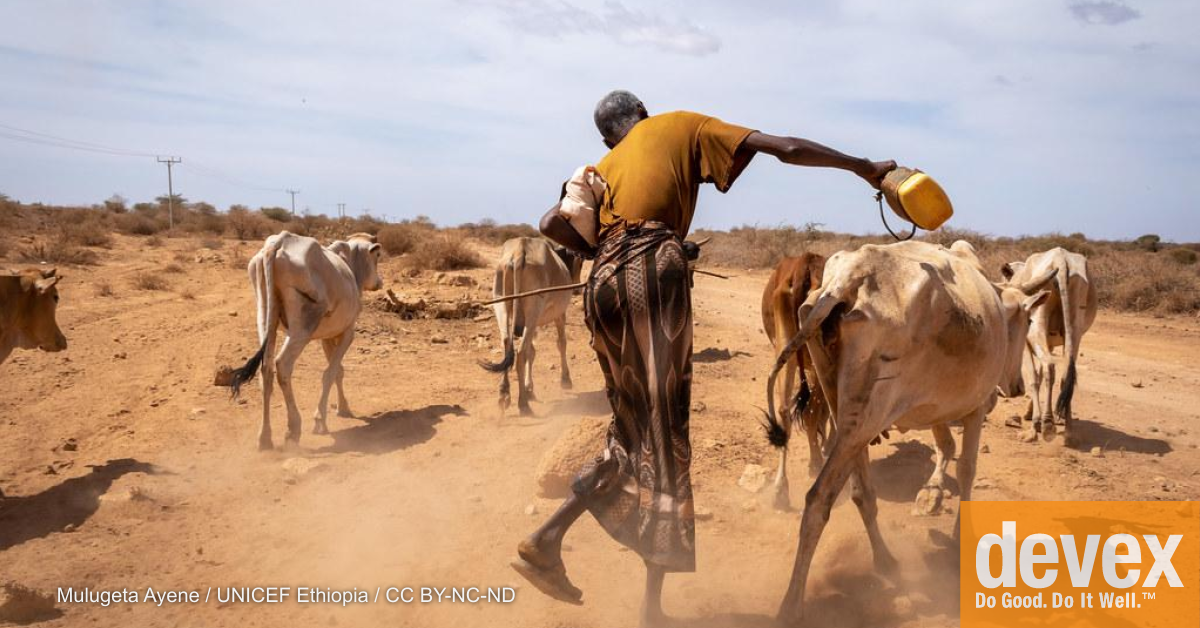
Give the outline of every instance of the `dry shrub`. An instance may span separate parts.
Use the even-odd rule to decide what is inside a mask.
[[[437,270],[441,271],[480,268],[484,266],[484,260],[473,250],[460,240],[440,235],[423,240],[407,258],[409,266],[427,270]]]
[[[418,242],[419,236],[415,229],[407,225],[399,224],[386,226],[379,231],[377,235],[378,242],[386,253],[390,255],[399,255],[407,253],[413,250]]]
[[[159,248],[164,244],[164,240],[159,235],[154,235],[149,237],[145,240],[145,244],[150,247],[155,248]]]
[[[167,229],[167,221],[144,213],[115,214],[113,218],[117,231],[128,235],[151,236]]]
[[[756,226],[744,226],[732,229],[728,232],[720,231],[698,230],[690,239],[697,241],[712,238],[701,250],[701,263],[733,268],[772,268],[784,257],[801,255],[806,252],[828,255],[838,250],[854,248],[868,242],[882,242],[882,238],[872,237],[842,236],[821,230],[819,224],[809,223],[802,227],[783,225],[772,228],[764,228]]]
[[[224,241],[218,237],[208,237],[200,240],[199,245],[200,248],[204,248],[212,250],[217,250],[222,249],[224,245]]]
[[[100,257],[92,250],[69,244],[50,245],[42,242],[29,245],[18,250],[17,255],[19,260],[30,263],[58,264],[84,266],[97,265]]]
[[[107,281],[103,280],[94,285],[94,292],[97,297],[111,297],[115,296],[115,292],[111,284]]]
[[[231,252],[228,262],[230,268],[235,270],[246,271],[249,264],[250,258],[242,247],[239,246]]]
[[[485,219],[475,223],[464,223],[456,229],[465,236],[476,239],[487,244],[498,245],[517,237],[538,237],[540,232],[532,226],[524,223],[512,224],[497,224],[494,220]]]
[[[169,284],[165,278],[158,274],[146,271],[140,272],[134,275],[131,283],[135,289],[149,291],[164,291],[169,289]]]
[[[112,226],[108,223],[106,213],[87,209],[64,209],[56,212],[54,230],[57,234],[59,242],[72,245],[111,248],[113,241],[111,234]]]
[[[291,221],[292,217],[291,213],[288,209],[280,207],[262,207],[259,212],[265,217],[273,221],[281,223],[286,223]]]
[[[1198,259],[1198,255],[1196,251],[1189,248],[1178,247],[1167,250],[1167,256],[1173,261],[1182,265],[1195,265]]]
[[[232,206],[229,211],[225,221],[228,228],[237,239],[243,241],[262,238],[275,229],[270,220],[260,213],[252,212],[241,206]]]
[[[174,274],[180,274],[185,273],[185,269],[179,264],[175,262],[168,264],[163,268],[163,272]]]
[[[1164,256],[1146,251],[1123,251],[1089,260],[1089,270],[1098,286],[1100,306],[1119,310],[1168,314],[1193,313],[1200,309],[1200,273],[1198,267],[1181,265]]]

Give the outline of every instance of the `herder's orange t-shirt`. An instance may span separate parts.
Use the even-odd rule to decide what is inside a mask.
[[[636,225],[646,221],[657,221],[668,225],[682,238],[687,236],[695,210],[700,183],[714,183],[720,192],[726,192],[754,153],[747,153],[735,163],[736,150],[753,130],[725,123],[719,119],[690,112],[679,111],[649,117],[637,123],[614,149],[600,161],[596,168],[608,185],[600,210],[601,239],[628,225]]]

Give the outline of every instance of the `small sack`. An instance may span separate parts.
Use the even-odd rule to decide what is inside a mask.
[[[577,169],[572,176],[564,185],[564,194],[557,207],[558,214],[567,220],[577,233],[593,248],[597,245],[598,212],[606,187],[606,183],[593,166],[584,166]]]

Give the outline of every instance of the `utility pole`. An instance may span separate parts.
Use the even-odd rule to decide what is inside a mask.
[[[181,158],[168,156],[167,158],[157,157],[157,162],[166,164],[168,172],[168,185],[169,229],[173,230],[174,225],[173,216],[173,191],[172,168],[174,164],[183,162]]]
[[[338,203],[338,214],[339,218],[345,218],[345,207],[346,203]]]
[[[295,214],[295,195],[299,193],[299,190],[294,190],[288,189],[284,190],[291,196],[291,214],[294,218]]]

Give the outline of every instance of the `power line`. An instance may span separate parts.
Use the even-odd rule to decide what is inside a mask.
[[[81,141],[4,124],[0,124],[0,128],[6,131],[0,131],[0,136],[20,141],[64,148],[105,153],[122,156],[156,157],[156,153],[145,152],[131,149],[119,148],[91,142]]]

